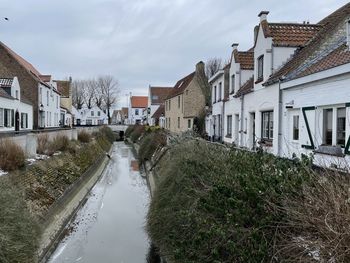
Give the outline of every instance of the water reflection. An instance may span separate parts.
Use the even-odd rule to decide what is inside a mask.
[[[67,262],[101,263],[130,262],[134,263],[145,262],[149,247],[148,242],[148,238],[144,230],[145,220],[149,202],[149,191],[145,179],[141,176],[138,168],[138,164],[134,157],[130,147],[121,142],[117,142],[113,147],[110,162],[106,168],[102,177],[92,190],[88,200],[78,213],[76,218],[72,224],[68,227],[71,231],[70,235],[63,240],[49,261],[54,263]]]

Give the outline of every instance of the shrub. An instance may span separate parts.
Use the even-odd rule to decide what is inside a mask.
[[[0,216],[1,220],[0,229],[0,262],[12,262],[16,263],[25,262],[35,262],[35,256],[37,248],[38,248],[40,233],[39,225],[29,212],[24,201],[22,193],[12,185],[7,177],[2,177],[0,180]]]
[[[48,150],[49,143],[49,139],[48,134],[44,133],[43,134],[39,134],[37,138],[37,144],[38,142],[37,149],[37,153],[40,154],[46,154],[47,148]]]
[[[258,154],[230,149],[219,145],[207,143],[197,140],[191,140],[174,145],[161,160],[157,169],[160,179],[151,202],[147,223],[147,229],[151,239],[164,255],[172,262],[271,262],[273,257],[274,237],[280,223],[286,219],[286,213],[278,208],[283,206],[283,200],[299,195],[302,188],[303,183],[309,179],[309,171],[302,166],[264,153]]]
[[[84,130],[83,130],[79,132],[78,135],[78,140],[83,143],[89,143],[91,140],[91,135],[87,132]]]
[[[135,143],[141,136],[145,131],[145,127],[142,125],[135,125],[135,126],[132,132],[129,137],[130,137],[131,141]]]
[[[130,137],[131,133],[134,131],[135,127],[135,125],[129,125],[125,132],[125,136],[128,137]]]
[[[55,152],[60,151],[65,151],[69,148],[68,147],[70,141],[68,137],[64,135],[57,135],[49,144],[48,151],[49,156]]]
[[[25,164],[25,155],[23,151],[20,146],[9,140],[0,140],[0,167],[2,170],[9,171],[15,170],[24,166]]]
[[[111,143],[113,143],[116,139],[116,134],[114,134],[114,132],[107,126],[103,126],[103,127],[99,129],[99,134],[103,136]]]
[[[166,137],[165,133],[160,131],[156,131],[156,132],[149,133],[144,136],[141,142],[139,152],[139,159],[141,163],[143,163],[148,160],[150,160],[157,149],[166,145]]]

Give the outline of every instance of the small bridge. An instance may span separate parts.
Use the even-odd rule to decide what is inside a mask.
[[[124,139],[125,132],[128,126],[126,125],[109,125],[108,127],[112,129],[113,132],[117,134],[117,141],[123,141]]]

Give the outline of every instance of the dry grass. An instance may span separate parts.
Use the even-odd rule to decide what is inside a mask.
[[[67,151],[69,147],[69,143],[70,141],[68,137],[64,135],[58,135],[51,141],[50,142],[48,134],[40,134],[38,137],[38,143],[37,152],[38,154],[42,154],[51,155],[58,151]]]
[[[9,140],[0,140],[0,167],[2,170],[9,171],[15,170],[24,166],[25,164],[25,155],[23,151],[20,146]]]
[[[87,132],[84,130],[83,130],[79,132],[78,135],[78,140],[83,143],[89,143],[91,140],[91,135]]]
[[[49,143],[49,139],[48,134],[44,133],[45,134],[39,134],[37,138],[37,144],[38,142],[37,149],[37,153],[40,154],[45,154],[48,148]]]

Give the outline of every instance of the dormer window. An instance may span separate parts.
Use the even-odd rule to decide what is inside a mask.
[[[235,91],[235,75],[232,75],[231,78],[231,93],[232,95]]]
[[[257,71],[258,69],[257,76],[257,81],[262,81],[263,79],[263,73],[264,61],[264,57],[262,54],[259,58],[258,56],[257,63]]]
[[[350,46],[350,20],[348,20],[347,23],[346,27],[347,37],[347,43],[349,49]]]

